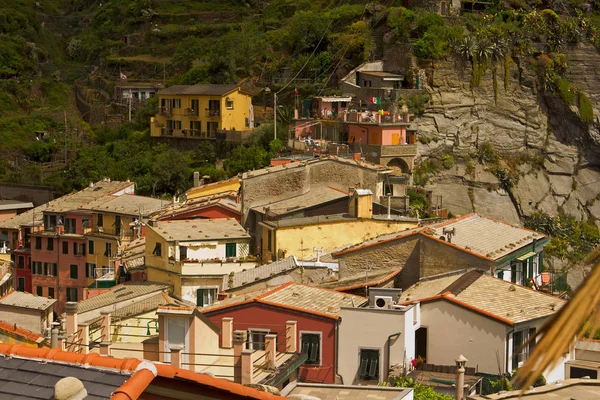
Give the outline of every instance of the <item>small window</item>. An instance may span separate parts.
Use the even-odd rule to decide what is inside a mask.
[[[88,243],[89,254],[93,255],[95,251],[94,246],[94,242],[93,240],[89,240]]]
[[[95,263],[86,263],[86,277],[91,278],[95,278],[95,271],[96,267]]]
[[[48,297],[52,299],[54,298],[54,289],[53,287],[49,287],[48,290]]]
[[[237,244],[235,243],[226,243],[226,258],[235,257],[237,256]]]
[[[234,108],[233,105],[233,100],[226,99],[226,108],[230,110],[232,110]]]
[[[71,301],[76,302],[78,299],[77,293],[77,289],[75,288],[67,288],[66,291],[66,297],[67,301]]]
[[[270,230],[268,230],[267,244],[267,248],[270,253],[272,250],[272,231]]]
[[[43,287],[41,286],[37,286],[36,291],[37,296],[43,296]]]
[[[36,237],[35,240],[35,249],[37,250],[41,250],[42,248],[42,238],[40,237]]]
[[[359,379],[362,380],[378,380],[379,376],[379,350],[375,350],[361,349],[360,352]]]
[[[18,268],[23,269],[24,269],[25,265],[25,261],[23,256],[19,256],[18,259]]]
[[[155,245],[155,247],[152,253],[154,255],[160,257],[162,256],[161,243],[157,242]]]
[[[320,342],[321,334],[301,333],[301,352],[307,355],[307,360],[304,364],[319,365],[320,363]]]
[[[171,100],[173,101],[173,108],[181,108],[181,99],[177,99],[179,98]]]
[[[49,251],[53,251],[54,249],[54,239],[52,238],[48,238],[47,241],[47,250]]]
[[[49,275],[50,270],[49,269],[49,264],[45,262],[43,264],[43,274],[45,275]]]
[[[50,263],[49,265],[50,271],[49,271],[52,276],[57,276],[58,274],[58,272],[57,263]]]
[[[69,243],[67,242],[63,242],[62,245],[62,253],[64,254],[68,254]]]
[[[79,255],[78,252],[78,244],[74,242],[73,245],[73,255],[75,256]]]
[[[347,107],[347,103],[344,101],[343,100],[340,104],[340,105],[342,108],[346,108]]]
[[[265,350],[265,336],[271,331],[262,329],[248,329],[248,337],[247,348],[255,350]]]
[[[188,250],[187,246],[183,246],[181,245],[179,246],[180,260],[185,260],[188,258],[187,254],[187,250]]]
[[[73,279],[78,279],[78,265],[70,265],[70,278]]]
[[[106,243],[105,244],[105,249],[104,256],[109,257],[111,257],[112,253],[112,244],[108,242]]]
[[[25,278],[23,277],[19,277],[18,280],[18,285],[17,290],[23,292],[25,291]]]
[[[99,227],[103,227],[103,216],[102,214],[98,214],[97,217],[97,226]]]
[[[197,289],[197,305],[202,307],[207,306],[213,304],[216,298],[217,293],[217,289],[215,288],[201,288]]]

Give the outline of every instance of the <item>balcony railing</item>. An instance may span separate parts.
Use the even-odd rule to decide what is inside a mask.
[[[206,117],[219,117],[220,113],[220,110],[216,109],[206,109]]]
[[[198,110],[196,109],[186,108],[184,114],[186,116],[198,116],[199,114]]]
[[[161,128],[161,136],[173,136],[174,130],[175,129]]]
[[[171,116],[172,114],[172,110],[168,108],[164,107],[161,107],[160,112],[161,115],[164,116]]]

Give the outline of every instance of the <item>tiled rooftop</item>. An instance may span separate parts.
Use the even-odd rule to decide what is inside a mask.
[[[54,399],[54,385],[61,379],[65,377],[74,377],[82,381],[88,393],[86,400],[109,399],[113,391],[119,387],[129,379],[130,374],[123,374],[116,372],[90,368],[84,368],[39,360],[18,358],[0,357],[0,396],[3,400],[14,399]]]
[[[406,303],[419,300],[423,302],[442,299],[462,305],[475,311],[503,321],[509,324],[515,324],[551,315],[558,311],[566,302],[565,300],[509,282],[486,274],[481,271],[472,270],[461,274],[449,274],[420,281],[403,292],[398,303]]]
[[[361,168],[384,173],[389,173],[392,171],[384,166],[369,163],[350,160],[335,156],[328,156],[321,159],[315,159],[307,161],[286,164],[260,169],[258,170],[245,172],[243,175],[244,180],[263,175],[296,168],[303,168],[310,164],[325,162],[330,162],[332,161],[344,164],[357,166]]]
[[[229,184],[237,182],[239,183],[239,179],[237,176],[229,179],[210,183],[189,189],[186,193],[188,196],[197,192],[201,192],[203,190],[214,188],[225,185],[229,185]]]
[[[13,291],[0,298],[0,305],[12,306],[31,309],[35,309],[43,311],[47,310],[50,307],[56,302],[56,299],[49,299],[49,298],[18,291]]]
[[[231,218],[225,219],[201,219],[187,220],[159,221],[156,226],[152,227],[157,233],[168,241],[197,241],[221,239],[248,239],[251,237],[236,220]]]
[[[157,95],[197,95],[220,96],[230,92],[240,86],[236,84],[198,84],[196,85],[174,85],[159,91]]]
[[[55,212],[64,212],[76,210],[86,207],[91,203],[106,196],[108,196],[134,185],[133,182],[112,181],[102,180],[80,191],[63,196],[49,203],[48,207],[43,208],[42,211]]]
[[[357,307],[367,302],[365,297],[336,292],[331,290],[289,282],[274,289],[272,288],[266,289],[232,297],[216,302],[212,305],[202,309],[202,313],[209,313],[221,309],[253,302],[274,305],[324,316],[335,319],[339,317],[341,307]]]
[[[15,335],[26,340],[37,343],[41,343],[45,341],[45,337],[41,335],[25,329],[19,327],[14,323],[9,323],[4,321],[0,321],[0,331],[2,331],[9,335]]]
[[[152,282],[133,282],[129,283],[126,283],[112,287],[106,292],[86,300],[80,301],[77,305],[77,313],[83,313],[100,308],[114,304],[118,302],[124,301],[132,299],[155,292],[161,292],[166,290],[170,287],[168,284]]]
[[[285,272],[290,271],[298,267],[297,259],[293,256],[291,256],[271,263],[259,266],[235,273],[231,278],[231,283],[230,280],[230,276],[226,274],[223,278],[223,289],[226,290],[237,288],[259,281],[264,280]]]
[[[428,227],[423,230],[424,234],[434,238],[438,239],[442,236],[447,236],[443,230],[456,229],[451,239],[451,243],[460,248],[493,260],[497,260],[510,253],[537,240],[545,238],[545,235],[526,229],[511,225],[507,223],[481,216],[477,214],[468,214],[461,217]]]
[[[125,194],[117,197],[112,196],[108,198],[99,200],[83,207],[85,209],[102,212],[107,212],[119,214],[138,216],[146,217],[154,213],[171,204],[171,202],[159,199],[149,197],[130,194]]]
[[[326,186],[321,187],[315,187],[303,194],[290,198],[270,203],[263,204],[251,207],[255,210],[261,213],[265,213],[268,208],[271,213],[283,215],[333,201],[345,198],[349,198],[349,194],[341,190]]]
[[[236,192],[224,192],[222,193],[190,199],[183,204],[176,204],[164,209],[153,217],[156,219],[168,219],[183,214],[198,210],[215,205],[226,208],[234,212],[239,213],[241,212],[241,204],[235,200],[237,195]]]
[[[290,390],[286,388],[283,393],[287,396],[295,395],[301,398],[327,400],[399,400],[407,398],[411,395],[412,389],[408,388],[402,388],[375,386],[361,386],[339,385],[316,384],[308,383],[299,383]]]

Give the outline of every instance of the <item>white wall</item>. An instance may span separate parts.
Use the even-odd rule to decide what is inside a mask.
[[[405,311],[385,309],[359,308],[341,308],[341,323],[339,328],[338,371],[343,380],[343,385],[358,384],[360,348],[373,349],[378,349],[380,354],[379,365],[379,381],[385,381],[388,373],[385,367],[395,364],[402,364],[414,357],[414,330],[413,323],[415,307],[410,307]],[[397,339],[391,341],[389,364],[387,357],[387,345],[388,337],[398,332],[402,332]]]
[[[241,258],[248,255],[249,239],[233,239],[231,240],[219,240],[195,242],[180,242],[179,246],[175,246],[174,250],[175,252],[174,256],[177,261],[180,257],[180,251],[179,247],[183,246],[187,247],[187,259],[210,260],[217,258],[220,259],[226,259],[226,243],[236,242],[236,258]]]
[[[458,355],[462,354],[468,359],[467,366],[478,368],[480,372],[498,374],[497,353],[503,369],[505,364],[505,343],[508,327],[502,323],[483,316],[475,312],[442,300],[421,304],[421,326],[427,328],[427,363],[439,365],[455,365],[455,360]]]

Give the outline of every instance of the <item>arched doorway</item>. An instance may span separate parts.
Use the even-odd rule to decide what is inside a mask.
[[[400,158],[392,158],[387,164],[388,167],[400,169],[402,173],[410,174],[410,168],[406,161],[404,159]]]

